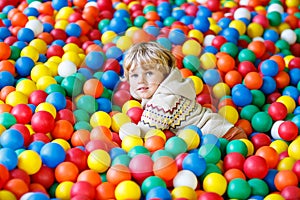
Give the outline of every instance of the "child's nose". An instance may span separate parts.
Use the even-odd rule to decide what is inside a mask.
[[[144,83],[145,81],[145,76],[142,74],[140,74],[138,79],[138,83]]]

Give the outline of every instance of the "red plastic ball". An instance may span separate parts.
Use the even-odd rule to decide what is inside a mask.
[[[54,171],[53,169],[48,167],[44,165],[43,165],[38,172],[32,175],[31,176],[31,181],[35,183],[38,183],[42,185],[47,189],[51,187],[53,184],[55,180]]]
[[[241,153],[237,152],[232,152],[228,154],[224,157],[223,166],[225,171],[226,171],[230,169],[236,169],[243,170],[244,162],[245,162],[245,158]]]
[[[79,171],[83,171],[83,170],[87,169],[87,156],[86,152],[82,150],[79,148],[70,148],[66,153],[66,161],[72,162],[73,163],[78,167]]]
[[[31,122],[32,127],[35,132],[46,133],[51,132],[53,129],[55,125],[55,120],[51,114],[49,112],[45,111],[39,111],[35,113],[34,113],[32,117]]]
[[[182,165],[184,158],[189,154],[187,153],[181,153],[177,155],[175,159],[178,170],[182,170],[183,169]]]
[[[54,40],[61,40],[65,41],[67,39],[67,35],[65,31],[61,29],[54,29],[49,33],[53,36]]]
[[[255,66],[252,62],[248,61],[242,61],[244,62],[240,62],[238,65],[238,70],[243,77],[245,77],[248,73],[253,71],[257,71],[256,67]]]
[[[300,57],[295,57],[293,58],[292,58],[288,64],[288,68],[291,69],[295,68],[299,68],[300,64]]]
[[[119,63],[116,59],[110,58],[108,58],[103,65],[103,71],[113,70],[114,71],[119,74],[121,70],[121,67]]]
[[[300,199],[300,188],[296,186],[288,186],[286,187],[282,190],[280,194],[286,199]]]
[[[268,109],[268,113],[270,116],[274,121],[286,119],[284,118],[286,117],[288,112],[286,107],[283,103],[279,102],[275,102],[271,103]]]
[[[0,164],[0,173],[1,171],[0,176],[0,188],[2,188],[9,179],[10,176],[9,171],[3,164]]]
[[[29,185],[31,181],[30,177],[24,170],[16,168],[16,169],[11,170],[10,173],[10,179],[16,178],[21,179],[28,185]]]
[[[243,169],[246,176],[251,179],[252,178],[257,178],[262,179],[267,175],[268,171],[268,167],[267,163],[265,159],[261,157],[256,155],[252,155],[252,156],[247,157],[244,163]]]
[[[294,164],[292,170],[297,176],[299,181],[300,181],[300,160],[297,160]]]
[[[290,141],[294,140],[298,135],[298,128],[296,124],[294,122],[290,121],[285,121],[279,125],[278,131],[279,135],[283,140]]]
[[[227,40],[224,36],[223,36],[219,35],[215,37],[212,41],[212,46],[213,46],[219,50],[220,50],[221,46],[228,41]]]
[[[45,102],[46,99],[48,95],[45,91],[41,90],[36,90],[32,92],[29,97],[28,102],[28,103],[32,104],[36,106],[43,102]]]
[[[89,199],[94,199],[96,194],[96,190],[89,182],[83,181],[77,181],[79,182],[75,182],[71,189],[71,197],[76,197],[74,196],[80,195],[88,198]]]
[[[143,111],[143,109],[139,107],[133,107],[129,109],[126,114],[130,117],[131,121],[136,124],[140,121]]]
[[[279,156],[276,150],[273,148],[269,146],[261,146],[255,153],[255,155],[259,156],[265,159],[267,163],[269,169],[270,168],[276,168],[277,165],[279,161]]]
[[[32,111],[30,107],[26,104],[19,104],[15,106],[14,106],[11,111],[11,114],[16,118],[17,122],[17,123],[24,124],[28,124],[30,122],[32,115]]]
[[[123,106],[125,102],[129,101],[131,99],[131,95],[129,91],[127,90],[120,90],[116,91],[113,95],[113,99],[112,99],[113,104],[117,105],[117,106],[121,107]]]
[[[44,133],[35,133],[31,135],[31,141],[41,141],[45,143],[47,143],[51,141],[51,139]]]
[[[74,125],[76,120],[74,115],[72,111],[68,109],[63,109],[58,111],[56,116],[56,120],[66,120],[70,122],[70,123]]]
[[[216,200],[223,200],[224,198],[218,194],[214,192],[205,192],[201,194],[200,195],[198,198],[198,200],[213,200],[211,199]]]
[[[46,54],[47,58],[49,58],[53,56],[63,57],[62,56],[64,55],[64,51],[62,47],[58,45],[51,45],[47,50]]]
[[[263,146],[267,146],[271,144],[271,142],[272,142],[270,137],[267,134],[263,133],[259,133],[255,134],[255,135],[251,137],[251,141],[253,144],[255,150],[256,150]]]

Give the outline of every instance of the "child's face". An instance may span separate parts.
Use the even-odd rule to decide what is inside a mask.
[[[147,69],[139,66],[134,68],[134,69],[129,71],[129,82],[132,93],[133,92],[137,95],[142,99],[147,99],[151,98],[159,86],[162,81],[164,80],[165,76],[162,72],[155,68],[151,68]]]

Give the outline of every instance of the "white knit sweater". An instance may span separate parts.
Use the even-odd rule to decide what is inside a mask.
[[[141,120],[137,125],[141,128],[142,136],[151,129],[158,129],[163,130],[168,129],[176,134],[178,131],[191,124],[196,125],[200,128],[203,134],[213,134],[219,137],[221,137],[234,125],[230,123],[223,117],[217,113],[212,112],[212,110],[202,106],[196,102],[196,95],[194,85],[192,80],[188,78],[184,79],[178,69],[173,69],[166,79],[162,82],[154,94],[151,99],[142,99],[142,105],[144,109]]]

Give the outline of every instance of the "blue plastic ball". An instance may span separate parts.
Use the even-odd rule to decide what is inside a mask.
[[[298,68],[294,68],[292,69],[288,72],[290,77],[290,81],[291,85],[295,85],[296,86],[300,80],[300,69]]]
[[[161,37],[157,39],[156,42],[163,46],[165,48],[169,50],[173,49],[172,48],[172,44],[170,40],[168,38],[164,37]]]
[[[297,126],[299,130],[300,128],[300,114],[298,114],[294,116],[291,121],[295,123]]]
[[[53,92],[49,94],[48,95],[46,99],[46,103],[47,102],[51,104],[55,107],[57,111],[64,109],[66,107],[67,103],[65,96],[60,92]]]
[[[110,100],[106,98],[100,98],[96,99],[96,100],[98,104],[98,111],[103,111],[107,113],[111,112],[112,110],[112,104]]]
[[[254,196],[250,196],[249,199],[254,200],[262,200],[265,198],[263,196],[255,195]]]
[[[270,192],[272,192],[277,191],[274,181],[275,177],[278,172],[278,170],[274,169],[269,169],[269,170],[267,174],[264,178],[263,180],[266,182],[269,188]]]
[[[117,17],[124,18],[130,18],[130,15],[128,11],[124,9],[118,9],[120,10],[116,10],[113,15],[114,18],[119,18]]]
[[[228,42],[232,42],[232,43],[236,44],[238,40],[240,35],[239,34],[238,30],[234,28],[229,27],[224,29],[218,34],[220,35],[224,37],[225,37]]]
[[[253,98],[252,95],[251,91],[244,85],[242,84],[236,84],[232,89],[232,99],[235,104],[235,105],[243,107],[244,106],[251,104]]]
[[[43,31],[49,33],[54,29],[53,25],[49,23],[45,22],[44,24],[43,22]]]
[[[15,81],[14,78],[14,77],[10,72],[6,71],[0,71],[0,89],[1,89],[6,86],[13,86]]]
[[[185,42],[186,38],[186,37],[182,30],[178,29],[174,29],[170,31],[168,35],[168,39],[170,40],[172,44],[178,45],[182,45]]]
[[[182,17],[186,16],[186,14],[184,10],[180,9],[176,10],[174,10],[171,15],[172,15],[172,18],[173,16],[176,20],[180,20]]]
[[[216,47],[212,46],[205,46],[203,49],[203,53],[208,53],[217,54],[218,53],[218,49]]]
[[[264,76],[263,79],[263,83],[260,89],[264,94],[269,94],[273,93],[276,89],[276,83],[274,79],[272,77],[268,76]]]
[[[198,134],[201,139],[202,135],[202,132],[200,128],[195,125],[191,124],[192,125],[189,125],[183,128],[185,129],[189,129],[193,130]]]
[[[52,45],[58,45],[62,47],[66,44],[65,41],[64,41],[60,39],[56,39],[58,40],[54,40],[51,44]]]
[[[222,18],[216,23],[223,29],[224,29],[228,27],[229,27],[229,25],[231,21],[232,20],[226,17]]]
[[[182,162],[182,168],[185,170],[189,170],[193,172],[196,176],[199,176],[205,172],[206,168],[206,162],[204,158],[202,157],[197,153],[191,153],[186,156],[185,157]]]
[[[29,200],[50,200],[50,199],[45,193],[39,192],[29,192],[25,194],[21,197],[21,199],[19,200],[26,200],[24,199]],[[52,198],[51,200],[53,200]]]
[[[13,169],[17,166],[18,162],[18,159],[17,154],[13,149],[9,148],[1,148],[0,151],[0,164],[4,165],[8,170],[12,170]]]
[[[65,31],[68,36],[80,37],[78,36],[80,36],[82,31],[80,26],[78,24],[74,23],[70,23],[66,26]]]
[[[203,17],[208,18],[212,16],[212,13],[207,7],[203,6],[198,6],[198,10],[196,16],[199,17]]]
[[[260,66],[260,70],[263,75],[265,76],[269,76],[273,77],[273,76],[277,75],[277,74],[279,70],[279,68],[277,62],[273,60],[268,59],[268,60],[263,61]]]
[[[156,187],[155,187],[149,191],[146,195],[146,200],[157,199],[172,199],[171,195],[168,189],[160,186]]]
[[[63,147],[60,145],[59,144],[50,142],[51,143],[47,143],[41,148],[40,152],[40,156],[42,160],[43,164],[51,168],[54,168],[59,164],[65,160],[66,154],[66,153]]]
[[[179,21],[186,25],[190,25],[194,23],[193,22],[195,18],[196,17],[186,15],[186,16],[181,17]]]
[[[4,131],[3,132],[0,137],[0,145],[3,147],[12,148],[10,149],[16,150],[23,147],[24,143],[24,138],[23,136],[18,130],[14,129],[8,129]]]
[[[275,43],[277,40],[278,42],[279,36],[279,35],[276,31],[271,29],[268,29],[264,31],[263,37],[265,40],[269,40]]]
[[[96,51],[92,51],[88,53],[85,58],[85,62],[88,68],[97,71],[95,70],[100,70],[102,67],[105,61],[105,55],[103,53]]]
[[[206,134],[202,136],[201,139],[201,144],[200,144],[201,146],[204,145],[208,144],[215,145],[218,147],[220,147],[221,144],[220,143],[219,139],[216,135],[212,134]]]
[[[16,41],[15,44],[14,42],[12,46],[14,46],[21,50],[28,45],[27,44],[27,43],[23,41]]]
[[[203,74],[203,80],[207,85],[212,86],[213,86],[221,81],[221,76],[218,70],[214,69],[210,69],[206,70]]]
[[[81,68],[77,70],[78,73],[83,75],[86,79],[87,80],[93,78],[93,73],[91,72],[92,71],[86,68]]]
[[[24,9],[23,13],[28,16],[31,16],[38,17],[40,13],[39,12],[36,8],[32,7],[28,7]]]
[[[119,61],[122,59],[123,55],[123,53],[121,49],[115,46],[111,46],[113,47],[108,48],[106,52],[106,54],[105,54],[108,59],[110,58],[115,59]]]
[[[11,33],[7,27],[0,27],[0,39],[3,40],[8,37],[11,36]]]
[[[12,10],[14,8],[16,8],[12,5],[6,5],[2,10],[3,13],[8,14],[8,12]]]
[[[107,88],[108,89],[113,90],[115,87],[119,82],[120,78],[118,74],[115,71],[111,70],[107,70],[109,71],[105,71],[102,76],[100,80],[102,82],[103,86]]]
[[[35,63],[31,58],[27,57],[19,57],[16,61],[15,66],[17,74],[22,77],[26,77],[30,75],[32,69],[35,65]]]
[[[111,30],[118,34],[124,33],[127,29],[128,27],[127,23],[125,19],[121,17],[117,17],[119,18],[115,18],[111,19],[109,26]]]
[[[109,153],[111,160],[115,160],[113,159],[120,155],[124,155],[128,153],[123,149],[119,147],[114,147],[116,148],[112,148],[109,152]]]
[[[198,16],[194,19],[193,23],[194,29],[196,29],[202,32],[203,33],[207,32],[209,30],[210,24],[210,23],[207,17],[202,16]]]
[[[52,2],[52,6],[55,10],[59,11],[61,8],[69,6],[68,5],[68,0],[53,0]]]
[[[296,87],[292,86],[288,86],[284,88],[282,92],[282,95],[286,95],[292,97],[295,101],[296,102],[297,102],[300,95],[300,92]]]
[[[161,30],[157,27],[153,26],[148,26],[144,28],[144,29],[147,33],[156,37],[159,35],[160,31]]]
[[[29,144],[28,149],[28,150],[32,150],[38,153],[40,153],[41,148],[46,144],[42,141],[36,140],[38,141],[34,141]]]

